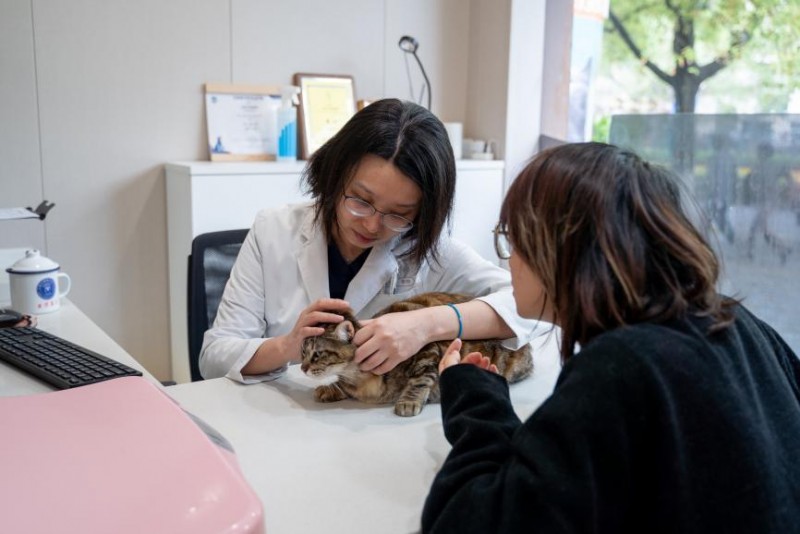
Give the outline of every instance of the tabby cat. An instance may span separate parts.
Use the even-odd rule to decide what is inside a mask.
[[[438,364],[451,341],[438,341],[427,344],[420,351],[385,374],[381,375],[361,371],[353,360],[356,347],[351,341],[360,326],[352,313],[346,311],[344,320],[337,324],[324,324],[325,332],[319,336],[306,338],[303,343],[301,369],[308,376],[319,379],[333,377],[339,377],[335,382],[317,387],[314,392],[314,399],[319,402],[333,402],[349,398],[370,403],[395,403],[394,412],[400,416],[414,416],[419,414],[427,401],[439,401]],[[499,339],[463,341],[461,355],[479,351],[496,365],[500,374],[510,382],[516,382],[530,375],[533,369],[533,363],[529,345],[513,351],[502,347]],[[395,302],[374,316],[376,317],[387,313],[414,310],[427,307],[466,302],[473,298],[464,295],[436,292],[421,294],[406,300]]]

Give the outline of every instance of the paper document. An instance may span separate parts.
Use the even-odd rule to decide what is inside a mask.
[[[15,208],[0,208],[0,220],[24,219],[33,218],[38,219],[39,215],[33,212],[26,208],[17,207]]]

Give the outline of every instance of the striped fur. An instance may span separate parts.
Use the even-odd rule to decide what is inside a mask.
[[[384,375],[377,375],[359,370],[353,359],[356,347],[351,341],[354,333],[361,327],[352,313],[345,313],[345,320],[338,324],[326,324],[322,335],[305,339],[303,344],[301,368],[309,377],[335,379],[333,383],[317,387],[314,393],[315,400],[322,402],[332,402],[350,398],[369,403],[394,403],[396,414],[402,416],[414,416],[419,414],[427,402],[439,401],[438,374],[438,363],[451,341],[430,342],[417,353]],[[502,347],[499,339],[463,341],[461,355],[479,351],[496,365],[500,374],[512,383],[524,379],[533,372],[533,362],[529,346],[513,351]],[[387,313],[412,310],[451,303],[455,304],[469,301],[471,297],[450,293],[425,293],[407,300],[397,302],[378,313],[376,317]]]

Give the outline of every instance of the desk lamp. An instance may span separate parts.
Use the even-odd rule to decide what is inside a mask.
[[[398,45],[402,51],[413,55],[418,64],[426,84],[423,88],[427,87],[427,109],[431,110],[431,88],[429,80],[422,64],[416,52],[419,46],[418,42],[415,38],[406,35],[400,38]]]

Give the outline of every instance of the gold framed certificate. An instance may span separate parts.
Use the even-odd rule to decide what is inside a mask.
[[[299,122],[302,159],[307,159],[321,146],[338,132],[341,128],[356,112],[356,105],[353,76],[340,75],[295,73],[294,78],[294,84],[300,88]]]

